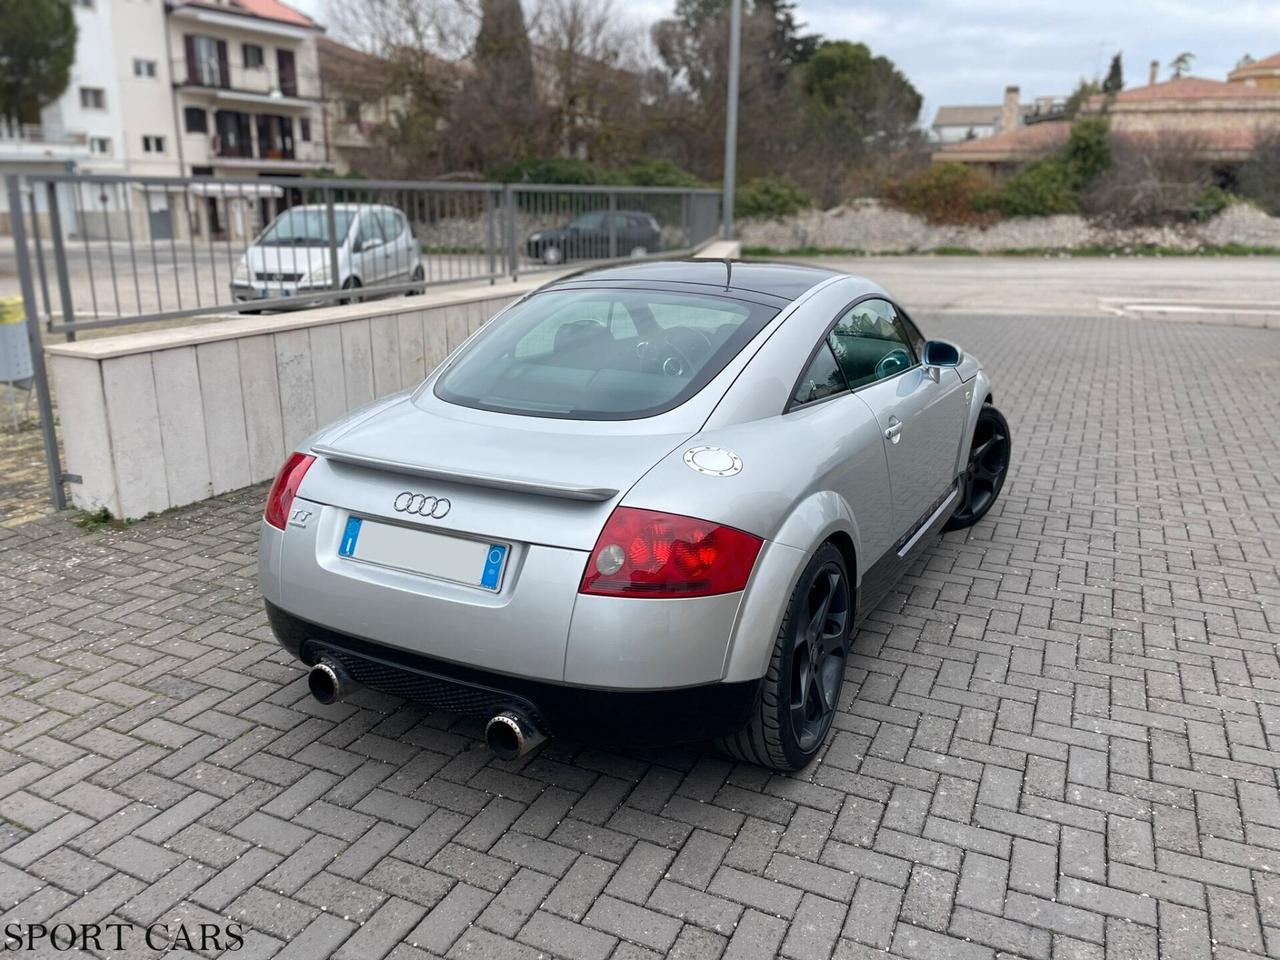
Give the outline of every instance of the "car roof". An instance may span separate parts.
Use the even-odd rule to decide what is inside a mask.
[[[332,205],[335,210],[350,211],[375,210],[389,210],[400,212],[398,208],[387,204],[375,203],[364,203],[336,202]],[[296,204],[286,209],[283,213],[293,210],[316,210],[323,211],[329,208],[324,204]]]
[[[636,283],[651,284],[692,284],[714,288],[719,291],[736,291],[766,295],[788,301],[794,300],[816,285],[833,277],[848,276],[839,271],[805,265],[785,263],[726,261],[710,259],[650,261],[590,269],[550,283],[546,288],[582,284]]]

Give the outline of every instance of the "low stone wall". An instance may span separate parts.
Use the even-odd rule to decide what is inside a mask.
[[[67,472],[82,478],[68,486],[74,506],[89,512],[105,508],[119,518],[137,518],[272,478],[286,454],[318,427],[377,398],[415,385],[471,333],[512,300],[549,279],[544,274],[527,281],[432,290],[424,296],[219,321],[195,326],[46,346],[58,401]]]
[[[873,253],[922,252],[947,248],[966,248],[988,253],[1010,250],[1041,249],[1072,249],[1097,246],[1132,247],[1151,245],[1180,249],[1237,244],[1280,247],[1280,220],[1245,204],[1232,205],[1206,223],[1161,227],[1114,228],[1076,215],[1008,219],[987,227],[932,225],[920,217],[882,204],[876,200],[861,200],[825,211],[809,211],[782,219],[749,219],[738,221],[738,234],[744,247],[768,247],[782,251],[812,247],[857,250]]]

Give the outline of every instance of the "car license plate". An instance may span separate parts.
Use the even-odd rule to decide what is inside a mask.
[[[353,516],[348,518],[339,547],[339,556],[381,566],[390,567],[429,577],[461,583],[496,592],[501,586],[508,546],[374,521]]]

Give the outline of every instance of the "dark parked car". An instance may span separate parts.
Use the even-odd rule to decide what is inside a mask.
[[[661,250],[661,228],[653,215],[640,211],[596,211],[580,215],[564,227],[549,229],[533,233],[527,240],[527,255],[548,264],[557,264],[570,259],[602,259],[611,256],[610,241],[611,228],[615,238],[614,255],[638,257]]]

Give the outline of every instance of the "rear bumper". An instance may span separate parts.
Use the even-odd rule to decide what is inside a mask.
[[[280,644],[308,666],[327,655],[341,662],[356,681],[370,688],[463,715],[486,719],[502,709],[518,707],[534,718],[547,732],[605,744],[656,744],[694,741],[730,735],[746,724],[757,695],[758,681],[712,683],[676,689],[630,690],[575,686],[500,674],[414,653],[344,634],[304,620],[265,600],[269,621]]]

